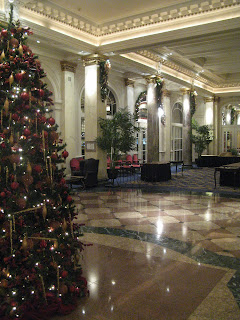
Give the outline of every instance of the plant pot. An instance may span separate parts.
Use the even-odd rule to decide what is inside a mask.
[[[108,179],[114,180],[115,179],[118,177],[118,170],[114,168],[109,168],[111,169],[107,169]]]

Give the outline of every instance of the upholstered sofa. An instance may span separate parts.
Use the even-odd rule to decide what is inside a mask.
[[[79,177],[79,182],[83,184],[84,187],[90,187],[97,186],[98,182],[97,176],[98,174],[98,170],[99,160],[91,158],[86,160],[80,157],[77,157],[70,160],[71,176],[74,177]]]

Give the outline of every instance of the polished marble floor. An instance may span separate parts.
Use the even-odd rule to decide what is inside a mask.
[[[69,319],[140,320],[236,320],[240,318],[240,198],[225,198],[213,193],[198,195],[192,195],[185,193],[151,193],[128,189],[118,190],[111,190],[103,192],[76,192],[74,198],[78,214],[75,222],[83,224],[82,229],[85,234],[82,238],[83,243],[94,244],[85,248],[81,263],[84,275],[88,279],[90,296],[80,300],[79,307],[70,315],[60,318]]]

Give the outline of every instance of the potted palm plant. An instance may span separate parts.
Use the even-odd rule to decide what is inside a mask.
[[[210,133],[211,130],[210,129],[208,125],[202,125],[201,127],[195,119],[192,119],[192,130],[194,130],[191,134],[191,140],[195,147],[195,151],[198,155],[198,157],[195,161],[197,165],[200,165],[201,160],[201,156],[204,150],[207,149],[208,146],[213,139],[213,138]]]
[[[106,151],[111,161],[111,166],[108,172],[109,179],[113,179],[113,175],[116,179],[118,172],[115,168],[116,161],[119,160],[120,153],[126,153],[130,151],[135,149],[136,141],[136,136],[135,134],[138,129],[134,124],[134,119],[130,112],[128,112],[126,108],[123,108],[114,114],[112,118],[104,119],[99,117],[99,123],[101,131],[101,135],[96,138],[96,142],[99,148]]]

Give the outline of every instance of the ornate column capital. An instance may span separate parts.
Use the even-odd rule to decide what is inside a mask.
[[[145,78],[148,84],[153,83],[155,84],[157,81],[158,80],[163,80],[163,78],[161,76],[157,75],[149,75],[151,76],[146,76]]]
[[[92,54],[85,56],[82,58],[83,64],[85,66],[95,65],[100,63],[101,62],[108,60],[108,57],[97,53],[93,53],[95,54]]]
[[[180,90],[183,95],[185,94],[189,94],[191,90],[192,89],[186,88],[181,88]]]
[[[166,97],[170,97],[171,93],[169,90],[165,89],[163,89],[162,92],[163,96]]]
[[[76,71],[77,64],[72,62],[66,61],[60,61],[61,69],[63,71],[69,71],[75,73]]]
[[[204,103],[210,102],[214,102],[216,100],[214,98],[216,97],[212,96],[210,97],[204,97]]]
[[[134,80],[127,78],[124,79],[125,85],[125,86],[134,87]]]
[[[219,102],[220,98],[221,97],[214,96],[210,96],[212,97],[204,97],[204,103],[209,102]]]

